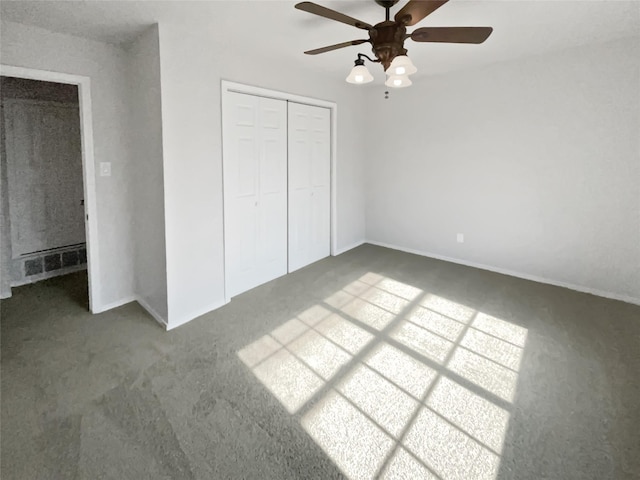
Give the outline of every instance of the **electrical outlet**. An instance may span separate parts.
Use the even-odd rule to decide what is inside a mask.
[[[460,243],[464,243],[464,234],[462,233],[458,233],[457,236],[457,242]]]
[[[100,162],[100,176],[111,176],[111,163],[109,162]]]

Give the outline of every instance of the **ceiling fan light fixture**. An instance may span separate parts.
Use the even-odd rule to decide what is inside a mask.
[[[346,79],[347,83],[358,84],[363,84],[368,83],[375,80],[364,64],[364,62],[361,58],[355,61],[355,65]]]
[[[405,55],[397,55],[392,61],[389,67],[386,71],[387,75],[404,76],[410,75],[416,73],[417,69],[409,57]]]
[[[373,59],[364,54],[358,53],[358,61],[345,81],[355,84],[370,83],[374,79],[364,65],[362,58],[366,58],[371,62],[381,64],[388,78],[384,85],[394,88],[403,88],[412,84],[408,77],[418,70],[408,57],[404,44],[406,40],[423,43],[482,44],[493,32],[493,27],[422,27],[407,33],[407,28],[416,25],[450,0],[408,0],[402,8],[391,18],[390,9],[400,0],[374,0],[385,9],[385,20],[373,25],[310,1],[304,1],[296,4],[295,8],[327,19],[349,25],[368,32],[368,38],[361,38],[303,52],[311,56],[347,47],[369,43],[374,55]]]
[[[411,81],[407,75],[390,75],[387,79],[385,83],[386,86],[394,88],[403,88],[412,85]]]

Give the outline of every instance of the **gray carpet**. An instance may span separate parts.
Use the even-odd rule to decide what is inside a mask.
[[[387,478],[604,480],[640,478],[640,307],[497,274],[366,245],[334,258],[329,258],[239,296],[228,305],[167,334],[135,303],[93,317],[86,310],[86,275],[74,274],[15,289],[13,298],[2,302],[1,345],[1,479],[200,479]]]

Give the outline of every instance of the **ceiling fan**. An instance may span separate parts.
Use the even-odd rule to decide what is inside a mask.
[[[407,55],[407,51],[404,47],[404,42],[407,38],[417,42],[430,42],[476,44],[483,43],[494,30],[490,27],[424,27],[407,34],[407,27],[415,25],[447,2],[449,0],[411,0],[395,14],[394,18],[390,21],[390,10],[399,0],[374,0],[386,10],[385,21],[372,25],[341,13],[311,2],[296,3],[295,8],[368,31],[369,38],[349,41],[304,52],[309,55],[315,55],[350,46],[370,43],[376,59],[371,59],[367,55],[359,53],[354,67],[346,80],[351,83],[362,84],[372,81],[373,77],[364,65],[363,57],[372,62],[381,63],[388,76],[386,86],[399,88],[411,85],[411,81],[408,76],[418,71]]]

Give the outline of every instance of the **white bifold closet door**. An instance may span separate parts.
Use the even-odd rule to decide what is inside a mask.
[[[289,273],[326,257],[330,254],[330,124],[330,109],[288,102],[288,241]]]
[[[286,101],[236,93],[230,93],[224,97],[223,133],[225,236],[225,261],[227,297],[234,296],[287,273],[287,112]]]

